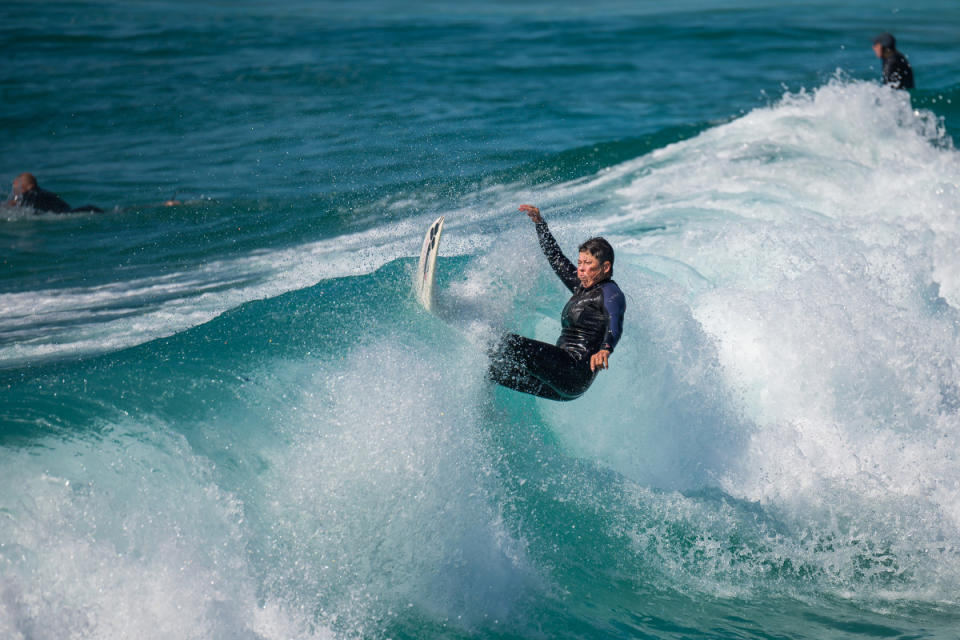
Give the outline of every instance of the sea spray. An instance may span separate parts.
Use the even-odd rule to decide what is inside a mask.
[[[955,282],[938,282],[938,275],[956,270],[957,256],[942,249],[958,240],[956,205],[939,185],[960,183],[958,156],[930,113],[911,111],[907,95],[867,84],[836,81],[813,92],[788,96],[778,103],[614,169],[621,183],[602,210],[619,240],[616,277],[631,303],[625,339],[593,390],[596,405],[585,402],[565,411],[548,404],[541,410],[572,454],[600,460],[645,486],[672,488],[716,487],[732,497],[760,504],[780,527],[756,533],[751,553],[725,560],[724,535],[704,529],[700,554],[715,559],[717,566],[677,564],[677,571],[721,572],[717,584],[731,584],[723,565],[765,567],[763,547],[821,586],[858,597],[946,599],[957,589],[960,567],[952,558],[957,545],[956,456],[960,435],[957,396],[958,311],[949,302]],[[692,521],[706,523],[713,518],[700,511]],[[630,228],[661,227],[635,236]],[[595,188],[609,190],[600,177]]]
[[[343,359],[328,363],[314,362],[298,381],[285,395],[289,404],[274,412],[285,445],[267,455],[269,470],[263,479],[265,504],[254,505],[269,532],[268,563],[281,569],[268,578],[272,588],[302,609],[321,611],[336,618],[341,629],[363,630],[365,620],[402,616],[409,610],[471,625],[509,617],[521,593],[537,579],[526,559],[523,540],[511,537],[499,509],[497,474],[478,424],[487,392],[477,351],[455,346],[442,338],[400,346],[391,336],[343,351]]]

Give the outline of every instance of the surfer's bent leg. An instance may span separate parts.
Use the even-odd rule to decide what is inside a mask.
[[[589,365],[579,361],[566,351],[553,345],[508,333],[490,353],[489,379],[501,385],[522,392],[553,400],[571,400],[580,396],[592,383],[594,375],[589,369]]]

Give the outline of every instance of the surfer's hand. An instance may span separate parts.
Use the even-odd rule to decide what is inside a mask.
[[[519,205],[518,210],[525,212],[532,221],[539,223],[543,221],[539,209],[535,206],[523,204],[525,205]]]
[[[607,350],[602,349],[591,356],[590,365],[591,371],[595,371],[598,369],[605,369],[609,368],[608,358],[610,353],[611,352]]]

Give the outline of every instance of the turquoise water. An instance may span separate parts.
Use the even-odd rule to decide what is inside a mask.
[[[0,7],[2,178],[29,171],[73,205],[97,203],[103,215],[38,216],[0,207],[0,638],[563,638],[750,639],[955,638],[960,632],[960,257],[960,174],[959,6],[942,2],[729,2],[461,3],[158,2],[56,2]],[[626,332],[607,370],[581,400],[557,405],[490,386],[484,379],[486,345],[505,329],[554,341],[565,293],[540,255],[530,223],[515,207],[538,203],[566,251],[591,234],[604,234],[617,248],[616,278],[628,297]],[[409,285],[424,230],[437,215],[446,215],[435,316],[413,303]],[[919,88],[910,95],[880,87],[870,39],[881,30],[894,31],[914,66]]]

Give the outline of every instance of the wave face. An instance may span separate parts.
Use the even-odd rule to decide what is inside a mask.
[[[682,71],[738,39],[737,24],[771,52],[762,79],[777,77],[776,61],[810,62],[775,45],[805,38],[761,20],[773,10],[789,24],[809,24],[811,8],[714,10],[693,2],[667,13],[603,2],[589,20],[563,2],[552,18],[533,8],[466,5],[449,14],[367,15],[370,1],[337,17],[331,9],[282,2],[270,17],[257,8],[203,8],[194,27],[145,21],[142,7],[125,8],[95,37],[22,31],[5,36],[20,47],[42,43],[51,58],[71,50],[70,70],[110,42],[140,43],[159,84],[184,82],[174,101],[188,122],[216,106],[214,123],[198,134],[201,155],[223,158],[176,208],[161,207],[141,192],[103,216],[35,216],[0,208],[5,271],[0,282],[0,583],[0,637],[8,638],[810,638],[952,638],[960,622],[960,256],[960,155],[954,145],[957,87],[905,94],[843,71],[751,105],[735,102],[746,86],[715,78],[676,111],[646,97],[643,129],[585,100],[557,113],[545,93],[575,79],[625,79],[608,53],[657,32]],[[485,378],[487,346],[506,330],[553,342],[567,293],[544,261],[520,203],[537,203],[569,256],[586,237],[603,234],[616,248],[615,278],[628,298],[624,337],[588,394],[572,403],[551,403],[492,386]],[[446,215],[435,315],[417,307],[409,290],[423,231],[437,215]],[[298,35],[319,18],[335,20],[331,43],[346,51],[340,65],[315,72]],[[359,116],[379,125],[337,128],[323,152],[308,151],[302,129],[352,113],[351,90],[374,89]],[[127,142],[140,128],[157,148],[174,152],[186,124],[161,132],[120,107],[110,113]],[[250,84],[294,100],[313,81],[325,88],[288,131],[288,106],[225,90]],[[115,197],[131,175],[168,180],[176,159],[136,158],[94,196]],[[403,152],[389,148],[396,107],[379,88],[415,87]],[[531,87],[544,119],[508,107],[510,83]],[[518,49],[487,69],[503,35],[529,37],[540,64]],[[65,176],[91,132],[81,127],[49,175]],[[263,189],[244,197],[246,159],[267,158]],[[263,128],[229,139],[229,125],[250,109],[264,118]],[[432,68],[462,95],[440,99],[423,68]],[[229,35],[236,57],[212,74],[216,45]],[[458,135],[458,109],[476,104],[474,127]],[[499,118],[516,139],[486,146]],[[406,51],[411,78],[388,73]],[[166,64],[188,51],[195,71]],[[109,96],[123,94],[104,76],[92,75]],[[624,88],[597,81],[604,102]],[[440,151],[471,162],[443,168]],[[29,105],[19,103],[4,118],[15,124]],[[209,81],[222,91],[216,103],[203,91]],[[717,118],[714,101],[739,105]]]

